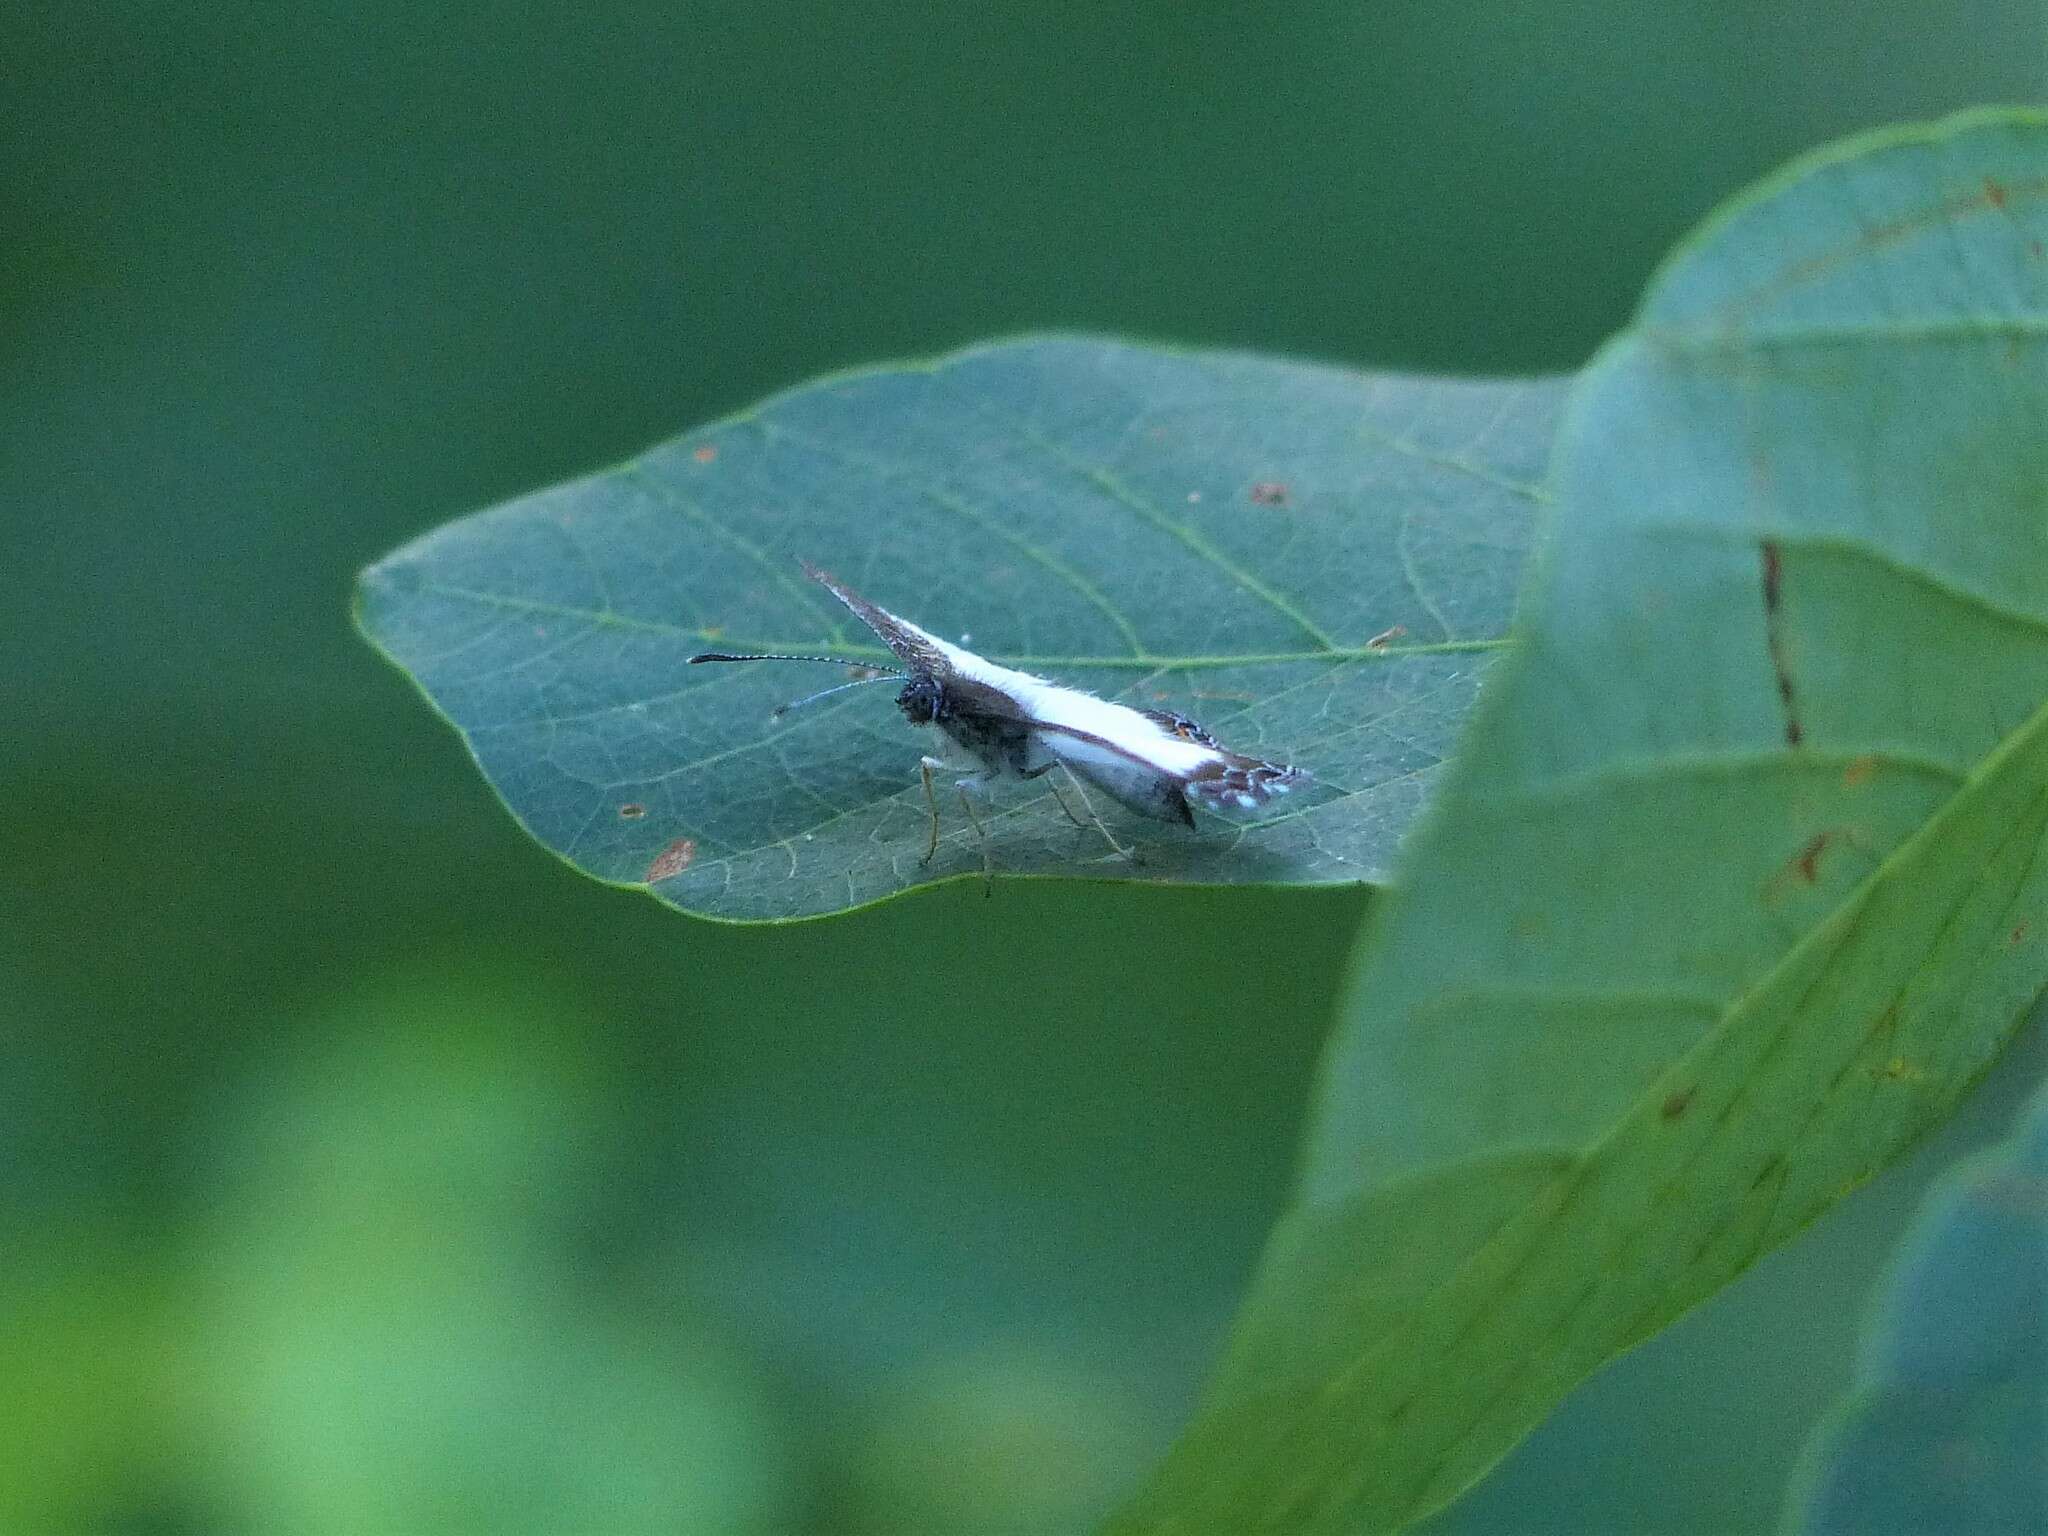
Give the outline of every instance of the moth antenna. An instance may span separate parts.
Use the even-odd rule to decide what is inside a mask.
[[[872,675],[836,685],[776,707],[771,713],[772,717],[778,718],[790,711],[836,693],[878,681],[892,680],[902,675],[891,671],[879,671]]]
[[[828,663],[898,676],[907,675],[899,669],[871,660],[859,660],[821,655],[800,655],[773,653],[749,653],[745,654],[706,652],[687,657],[687,664],[714,662],[741,662],[773,660]]]

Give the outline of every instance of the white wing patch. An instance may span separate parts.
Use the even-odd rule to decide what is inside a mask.
[[[1218,749],[1174,735],[1157,720],[1133,708],[1003,666],[928,635],[961,676],[996,688],[1010,696],[1031,719],[1103,739],[1126,756],[1122,759],[1089,742],[1066,738],[1049,739],[1045,745],[1059,757],[1075,763],[1103,760],[1103,766],[1129,769],[1128,757],[1135,757],[1177,777],[1184,777],[1206,764],[1224,759]]]

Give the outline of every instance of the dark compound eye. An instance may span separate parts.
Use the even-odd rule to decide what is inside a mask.
[[[914,678],[905,685],[898,698],[899,707],[911,723],[920,725],[929,723],[943,715],[943,691],[936,679],[927,676]]]

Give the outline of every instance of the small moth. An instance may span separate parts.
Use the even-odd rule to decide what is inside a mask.
[[[939,819],[931,782],[934,769],[961,772],[957,784],[971,819],[974,811],[966,792],[1003,780],[1035,780],[1058,767],[1096,787],[1136,814],[1194,827],[1193,805],[1215,812],[1257,812],[1310,777],[1303,769],[1235,753],[1223,747],[1197,723],[1177,713],[1133,708],[989,661],[873,604],[830,575],[805,561],[803,571],[837,598],[887,645],[901,665],[895,668],[825,656],[708,652],[690,656],[690,663],[772,660],[828,662],[865,669],[871,674],[841,688],[889,676],[905,680],[896,702],[911,724],[936,730],[948,749],[943,756],[925,756],[921,765],[933,828],[925,862],[936,850]],[[1124,851],[1090,810],[1094,824],[1120,853]]]

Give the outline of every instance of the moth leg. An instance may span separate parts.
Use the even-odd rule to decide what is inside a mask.
[[[1090,824],[1076,815],[1067,803],[1056,782],[1052,782],[1048,786],[1063,812],[1075,826],[1084,828]],[[1022,777],[1027,780],[1042,777],[1056,767],[1061,766],[1057,761],[1048,761],[1024,773]]]
[[[929,864],[936,852],[939,840],[940,822],[933,782],[933,768],[947,766],[939,760],[928,755],[921,758],[920,769],[923,787],[930,815],[929,841],[926,851],[918,861],[921,867]]]
[[[1077,827],[1085,829],[1090,823],[1074,813],[1067,803],[1057,784],[1053,783],[1049,787],[1061,809],[1070,821]]]
[[[1087,812],[1089,820],[1115,853],[1127,858],[1134,864],[1141,862],[1135,849],[1125,847],[1116,840],[1093,807],[1079,779],[1065,763],[1061,765],[1069,782],[1080,797],[1082,805]]]
[[[982,858],[985,887],[985,895],[992,895],[993,885],[993,872],[989,841],[984,827],[975,811],[969,791],[969,784],[977,781],[964,779],[957,782],[956,787],[962,805],[977,834]]]

